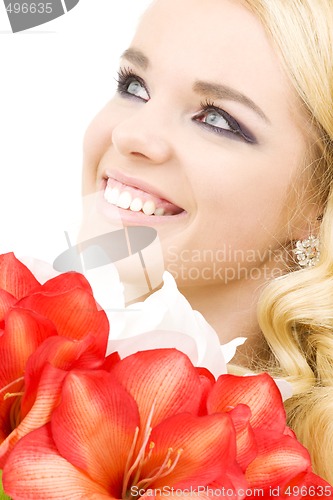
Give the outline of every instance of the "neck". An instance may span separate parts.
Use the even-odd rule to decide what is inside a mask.
[[[199,287],[186,287],[180,288],[181,293],[185,296],[193,308],[202,313],[206,320],[210,323],[217,333],[220,339],[221,343],[226,343],[238,336],[251,337],[258,334],[259,330],[256,314],[256,306],[261,289],[255,281],[250,281],[246,282],[242,281],[241,283],[231,283],[221,286],[215,285]]]
[[[181,287],[180,291],[186,298],[194,309],[199,311],[216,331],[222,345],[237,337],[245,337],[248,339],[243,346],[239,347],[232,363],[248,368],[252,366],[252,361],[257,358],[260,351],[264,345],[262,334],[259,327],[257,317],[257,305],[259,297],[265,283],[258,284],[255,280],[243,280],[219,286],[215,285],[199,287]]]

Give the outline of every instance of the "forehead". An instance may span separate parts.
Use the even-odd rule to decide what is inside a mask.
[[[291,87],[281,68],[279,57],[259,20],[238,0],[155,0],[143,16],[131,46],[145,53],[151,62],[151,67],[160,70],[166,69],[165,78],[170,69],[179,75],[179,79],[185,78],[221,81],[227,85],[237,86],[238,91],[245,92],[251,87],[252,99],[257,96],[261,100],[265,100],[264,89],[269,85],[270,91],[266,99],[272,99],[272,94],[284,92],[286,98],[291,92]]]
[[[219,60],[218,56],[223,54],[226,63],[235,58],[241,57],[243,66],[248,65],[246,56],[250,55],[251,64],[256,58],[266,63],[276,57],[263,28],[255,16],[237,0],[155,0],[143,16],[134,40],[145,46],[149,51],[154,52],[154,48],[164,51],[163,60],[167,61],[168,53],[170,60],[183,59],[195,54],[199,64],[214,62],[222,64],[223,60]],[[176,45],[180,49],[175,51]]]

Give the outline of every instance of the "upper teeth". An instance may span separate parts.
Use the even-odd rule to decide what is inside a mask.
[[[147,215],[156,215],[160,216],[164,215],[165,210],[161,207],[157,207],[154,201],[150,200],[144,201],[140,199],[137,195],[133,200],[131,195],[127,190],[121,191],[116,187],[112,188],[109,186],[107,186],[104,192],[104,197],[107,202],[120,208],[124,209],[128,209],[132,211],[137,212],[141,211]]]

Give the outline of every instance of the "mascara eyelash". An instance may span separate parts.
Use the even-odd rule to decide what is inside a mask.
[[[117,73],[117,77],[115,79],[117,83],[117,91],[121,93],[126,92],[125,87],[125,85],[128,86],[128,81],[130,78],[134,78],[135,76],[133,72],[130,68],[120,68]]]
[[[117,76],[115,79],[117,83],[117,91],[122,95],[129,96],[132,94],[128,93],[127,89],[129,85],[132,81],[138,81],[145,89],[146,87],[144,81],[129,68],[128,68],[123,67],[118,70]]]

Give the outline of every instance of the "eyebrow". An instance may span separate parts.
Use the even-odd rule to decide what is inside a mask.
[[[270,124],[271,122],[261,108],[251,99],[237,90],[225,85],[197,80],[194,84],[193,87],[194,92],[202,95],[208,98],[230,100],[238,102],[248,107],[263,119],[266,123]],[[145,70],[149,67],[149,59],[140,50],[133,48],[129,48],[124,51],[121,57],[126,59],[135,65]]]
[[[130,62],[139,67],[145,70],[149,67],[149,59],[139,50],[132,48],[130,48],[125,50],[121,57],[121,58],[125,58]]]
[[[265,122],[270,123],[270,121],[260,107],[251,99],[245,95],[238,91],[228,86],[219,84],[201,81],[196,81],[193,86],[194,91],[209,98],[230,100],[238,102],[245,105],[251,109],[262,118]]]

